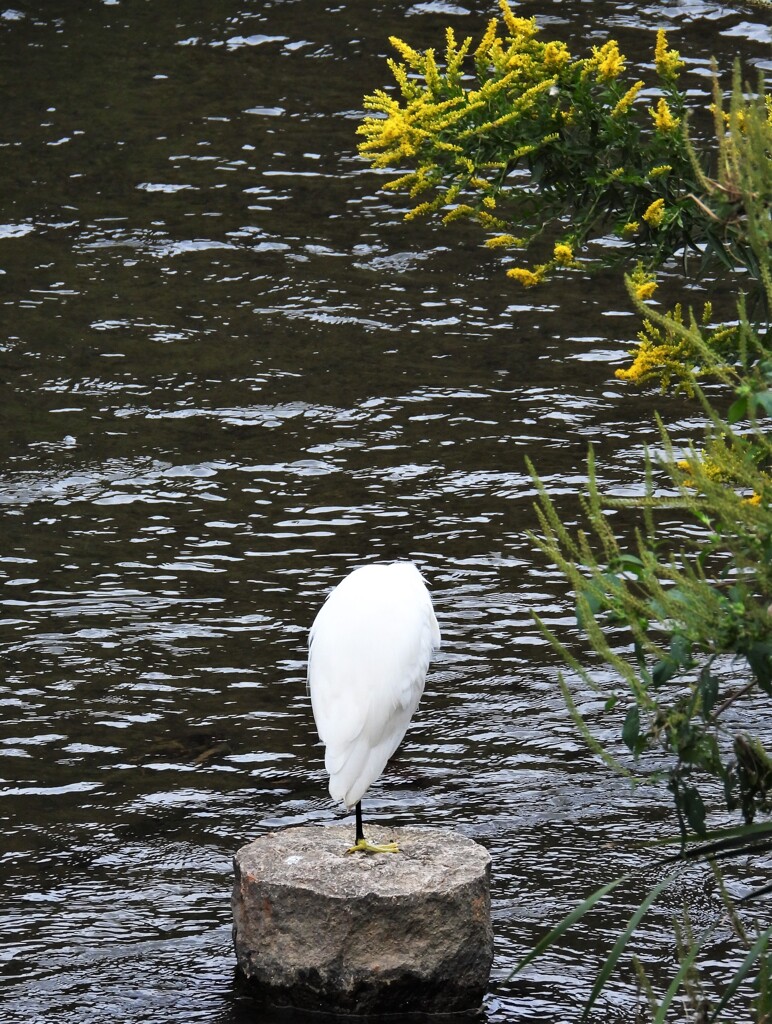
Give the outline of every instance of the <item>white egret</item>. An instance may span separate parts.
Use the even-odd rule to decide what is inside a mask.
[[[330,797],[356,809],[356,841],[350,852],[397,852],[396,843],[377,845],[366,842],[362,827],[361,799],[399,745],[421,698],[432,651],[440,646],[440,632],[425,582],[414,564],[406,561],[383,564],[371,564],[353,570],[331,593],[315,618],[309,634],[308,682],[316,727],[324,745]]]

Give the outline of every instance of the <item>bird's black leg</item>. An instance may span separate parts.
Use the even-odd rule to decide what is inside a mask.
[[[395,853],[399,852],[398,845],[394,842],[382,844],[374,844],[365,840],[363,830],[361,801],[358,801],[355,807],[356,823],[356,834],[355,845],[346,852],[350,854],[357,852],[361,852],[370,854],[375,853]]]

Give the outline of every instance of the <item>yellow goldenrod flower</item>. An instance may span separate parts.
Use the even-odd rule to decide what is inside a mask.
[[[402,40],[395,36],[390,36],[389,41],[411,68],[415,71],[423,73],[425,64],[425,60],[423,55]]]
[[[704,304],[703,308],[702,317],[702,323],[707,324],[712,317],[713,311],[712,302],[708,299]]]
[[[658,102],[657,109],[649,108],[649,112],[654,120],[655,129],[662,132],[671,132],[676,130],[681,123],[681,119],[674,117],[665,98],[661,97]]]
[[[515,16],[512,11],[507,0],[499,0],[499,6],[501,10],[507,30],[514,39],[518,39],[522,41],[526,41],[534,36],[538,31],[534,17],[526,19]]]
[[[635,352],[635,359],[629,368],[620,368],[615,371],[615,378],[640,385],[655,376],[660,376],[663,366],[667,364],[670,357],[669,350],[664,346],[653,346],[643,343]]]
[[[650,170],[648,176],[650,179],[654,179],[672,171],[672,165],[664,164],[655,167]]]
[[[441,218],[444,224],[449,224],[456,220],[466,216],[474,216],[475,210],[467,204],[460,204],[452,209]]]
[[[481,60],[488,57],[491,48],[497,36],[498,22],[497,18],[492,18],[488,23],[486,30],[474,54],[475,59]]]
[[[626,92],[617,103],[611,112],[611,117],[618,117],[626,113],[630,109],[638,95],[639,91],[643,88],[644,82],[639,80],[631,87]]]
[[[617,78],[624,69],[626,59],[620,51],[616,40],[611,39],[601,47],[592,47],[593,56],[587,61],[585,72],[594,71],[598,81],[605,81]]]
[[[446,29],[446,48],[445,59],[446,69],[445,73],[449,84],[459,86],[461,79],[461,69],[472,42],[472,36],[466,37],[460,47],[458,46],[453,29],[449,25]]]
[[[683,310],[679,303],[664,319],[663,323],[655,323],[646,317],[643,321],[643,329],[638,332],[638,347],[631,354],[634,358],[631,367],[616,371],[616,377],[639,384],[657,379],[663,392],[675,384],[676,389],[690,396],[694,396],[693,357],[688,336],[683,334]],[[644,296],[654,283],[654,275],[646,271],[640,262],[635,271],[625,280],[630,294],[639,301],[638,291]],[[705,475],[702,471],[703,461],[692,459],[679,465],[681,470],[696,477]]]
[[[563,42],[554,42],[550,41],[545,46],[542,55],[542,61],[545,68],[552,72],[561,68],[572,59],[570,53]]]
[[[642,216],[643,220],[652,228],[658,228],[661,224],[664,216],[665,202],[663,198],[658,198],[652,202]]]
[[[478,209],[475,213],[477,220],[484,228],[501,232],[507,227],[506,221],[496,217],[490,213],[483,209]]]
[[[442,82],[436,62],[434,49],[431,48],[426,50],[424,61],[424,74],[427,86],[432,94],[439,96],[442,90]]]
[[[483,198],[483,205],[490,209],[496,209],[496,201],[494,197],[489,195]]]
[[[564,242],[555,244],[553,252],[554,259],[557,264],[563,266],[571,266],[574,262],[574,256],[572,246]]]
[[[668,48],[665,30],[661,29],[657,33],[655,48],[655,64],[657,72],[662,78],[671,81],[675,79],[684,65],[680,58],[679,51]]]
[[[487,239],[485,245],[490,248],[519,247],[526,244],[526,239],[517,237],[510,234],[502,234]]]
[[[760,494],[754,492],[751,496],[743,499],[742,503],[753,506],[757,506],[761,504],[762,499]]]
[[[676,468],[684,474],[684,478],[682,481],[683,485],[687,487],[695,487],[695,483],[692,474],[692,468],[690,462],[685,459],[676,461]]]
[[[631,289],[636,299],[644,301],[650,298],[656,290],[657,284],[654,275],[644,269],[643,265],[639,262],[636,268],[630,276],[628,281],[628,285]],[[648,338],[645,334],[642,339],[645,345],[648,341]]]
[[[658,287],[657,283],[653,281],[649,281],[638,286],[635,290],[635,294],[638,299],[642,301],[649,299],[654,293]]]
[[[622,229],[622,233],[624,237],[629,237],[635,234],[639,230],[640,226],[639,221],[632,221],[625,224]]]
[[[406,213],[404,217],[406,221],[412,220],[424,215],[427,215],[434,212],[443,205],[444,200],[444,196],[440,195],[433,200],[422,203],[413,208]]]
[[[398,191],[404,188],[413,187],[416,182],[417,174],[414,172],[410,172],[395,179],[390,180],[382,185],[383,190]]]
[[[507,271],[507,276],[519,282],[523,287],[528,288],[533,287],[541,283],[547,266],[536,266],[533,271],[523,268],[512,268]]]
[[[410,80],[405,67],[391,58],[387,58],[387,63],[400,89],[402,96],[406,99],[411,99],[415,98],[417,91],[416,84]]]
[[[555,83],[556,78],[549,78],[527,89],[510,103],[510,109],[494,120],[473,126],[458,134],[458,140],[463,141],[470,137],[493,131],[508,123],[523,117],[524,112],[533,107],[538,96],[552,87]],[[542,144],[552,141],[558,137],[556,132],[542,139]],[[487,99],[493,93],[500,89],[493,87],[487,93]],[[494,86],[500,86],[502,82],[506,82],[506,78],[499,80]]]

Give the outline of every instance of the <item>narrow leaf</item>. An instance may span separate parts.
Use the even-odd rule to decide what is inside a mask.
[[[637,753],[640,734],[640,713],[637,705],[633,705],[629,709],[625,717],[622,732],[622,740],[632,752]]]
[[[705,833],[705,825],[706,811],[704,803],[700,794],[696,788],[690,786],[683,789],[683,809],[690,826],[699,836]]]
[[[719,684],[719,680],[711,674],[710,669],[706,667],[699,673],[698,685],[701,701],[703,718],[708,719],[718,696]]]
[[[672,873],[655,885],[650,891],[631,917],[625,929],[618,937],[609,955],[597,977],[589,998],[584,1008],[581,1019],[582,1021],[586,1020],[594,1003],[614,969],[632,934],[652,904],[660,894],[676,877],[676,873]]]
[[[679,970],[672,980],[658,1009],[653,1024],[664,1024],[669,1008],[677,994],[683,980],[691,968],[702,946],[704,939],[699,939],[693,943],[687,954],[682,960]]]
[[[765,953],[769,938],[772,933],[772,926],[761,933],[761,934],[749,951],[745,959],[733,976],[731,983],[727,986],[721,999],[714,1009],[709,1021],[712,1022],[716,1020],[736,991],[758,958]]]

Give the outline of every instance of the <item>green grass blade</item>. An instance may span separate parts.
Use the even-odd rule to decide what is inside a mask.
[[[682,981],[691,968],[702,946],[704,937],[693,943],[688,953],[684,958],[678,971],[667,990],[652,1024],[664,1024],[669,1008],[678,992]]]
[[[714,1009],[709,1019],[712,1023],[724,1009],[756,961],[765,952],[772,930],[771,926],[761,934],[749,951],[745,959],[733,977],[732,981],[727,987],[720,1001]]]
[[[605,885],[593,893],[555,926],[513,969],[508,977],[508,981],[518,973],[558,939],[599,901],[630,876],[622,876]]]
[[[677,874],[673,873],[656,884],[650,891],[631,917],[625,929],[618,937],[608,957],[600,971],[593,986],[590,996],[584,1008],[581,1020],[585,1021],[594,1003],[614,969],[632,934],[652,904],[660,894],[675,878]]]

